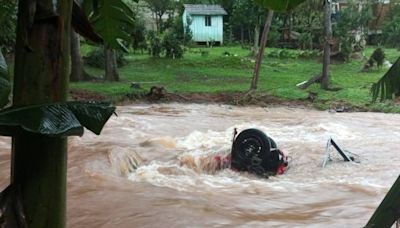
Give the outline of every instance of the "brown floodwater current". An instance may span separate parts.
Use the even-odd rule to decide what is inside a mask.
[[[400,115],[377,113],[335,113],[298,108],[276,107],[268,108],[194,104],[145,104],[117,107],[118,116],[113,116],[99,137],[87,131],[83,137],[70,137],[69,144],[67,209],[68,227],[244,227],[363,227],[400,173],[399,139],[400,135]],[[235,126],[239,131],[252,127],[259,128],[273,138],[292,158],[290,168],[286,174],[266,179],[230,170],[213,170],[207,163],[214,155],[230,153],[232,133]],[[360,163],[343,162],[332,150],[332,160],[323,169],[320,165],[325,153],[326,142],[331,137],[345,149],[357,155]],[[0,138],[0,185],[2,189],[8,185],[10,168],[10,138]]]

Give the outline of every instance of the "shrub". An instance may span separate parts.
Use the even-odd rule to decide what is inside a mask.
[[[88,56],[83,57],[84,63],[90,66],[100,68],[104,68],[105,66],[105,61],[104,50],[101,48],[95,48],[95,49],[91,51],[86,55]],[[116,52],[117,62],[118,67],[121,67],[127,64],[127,62],[122,52],[117,50]]]
[[[377,48],[373,53],[374,54],[372,54],[370,59],[371,59],[376,62],[378,67],[381,67],[383,64],[385,58],[385,54],[383,50],[381,48]]]
[[[147,39],[149,43],[149,51],[151,56],[159,58],[162,51],[162,46],[160,38],[158,37],[156,32],[152,31],[149,31],[147,37]]]
[[[173,30],[171,30],[167,29],[164,33],[163,35],[162,46],[165,49],[167,58],[174,58],[172,59],[178,58],[182,58],[183,56],[183,49],[180,42],[177,37]]]
[[[274,50],[267,52],[267,56],[270,57],[282,59],[288,59],[307,58],[315,58],[319,56],[319,52],[318,51],[310,50],[301,50],[283,49],[274,49]]]

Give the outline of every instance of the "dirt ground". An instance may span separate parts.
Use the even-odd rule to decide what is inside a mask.
[[[193,103],[216,103],[234,105],[254,105],[263,107],[270,106],[277,106],[304,107],[312,108],[313,106],[312,102],[306,99],[302,100],[285,100],[264,94],[238,93],[240,92],[224,93],[217,93],[213,94],[205,93],[182,93],[178,94],[174,93],[170,93],[164,90],[145,93],[141,96],[133,98],[129,96],[115,102],[118,105],[122,105],[131,104],[137,102],[162,103],[170,102]],[[70,97],[72,100],[83,101],[104,101],[108,100],[106,96],[94,92],[83,90],[70,90]]]

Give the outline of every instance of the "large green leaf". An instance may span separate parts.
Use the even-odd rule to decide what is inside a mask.
[[[125,4],[123,0],[85,0],[83,4],[85,10],[91,10],[90,17],[91,21],[93,24],[97,33],[101,36],[106,44],[112,48],[124,48],[121,44],[120,40],[130,41],[131,39],[129,32],[132,28],[134,24],[134,20],[132,17],[133,13],[131,9]]]
[[[11,91],[11,86],[9,82],[9,81],[4,78],[0,77],[0,109],[6,105],[8,104],[9,100],[9,95]]]
[[[1,108],[8,104],[9,100],[9,95],[11,91],[11,86],[8,80],[9,76],[8,75],[8,70],[7,65],[0,49],[0,108]]]
[[[73,2],[72,17],[71,22],[72,26],[76,32],[85,38],[95,43],[103,43],[103,39],[95,32],[93,27],[90,23],[88,18],[85,13],[80,6],[76,1]]]
[[[1,78],[5,78],[8,79],[8,68],[4,57],[0,49],[0,76]]]
[[[254,0],[256,3],[262,6],[271,10],[278,11],[287,11],[292,9],[303,2],[305,2],[305,0]]]
[[[373,84],[371,89],[373,102],[374,101],[376,101],[380,96],[380,101],[385,101],[383,100],[392,99],[396,94],[397,96],[400,92],[400,58],[398,58],[396,62],[393,65],[386,73],[378,82]]]
[[[83,133],[83,126],[96,134],[100,134],[103,127],[109,118],[115,111],[115,107],[110,105],[109,103],[89,102],[67,102],[65,103],[59,103],[40,105],[30,106],[19,108],[11,108],[5,109],[0,112],[0,135],[12,136],[22,129],[29,132],[50,136],[58,137],[76,135],[81,136]]]

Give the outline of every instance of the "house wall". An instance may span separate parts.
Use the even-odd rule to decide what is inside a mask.
[[[216,41],[222,44],[223,42],[223,17],[221,16],[211,16],[211,26],[205,26],[205,15],[193,15],[190,17],[192,21],[190,27],[192,34],[192,40],[196,42],[201,42]],[[186,21],[187,16],[186,11],[183,15],[184,26],[185,26],[187,22]]]

